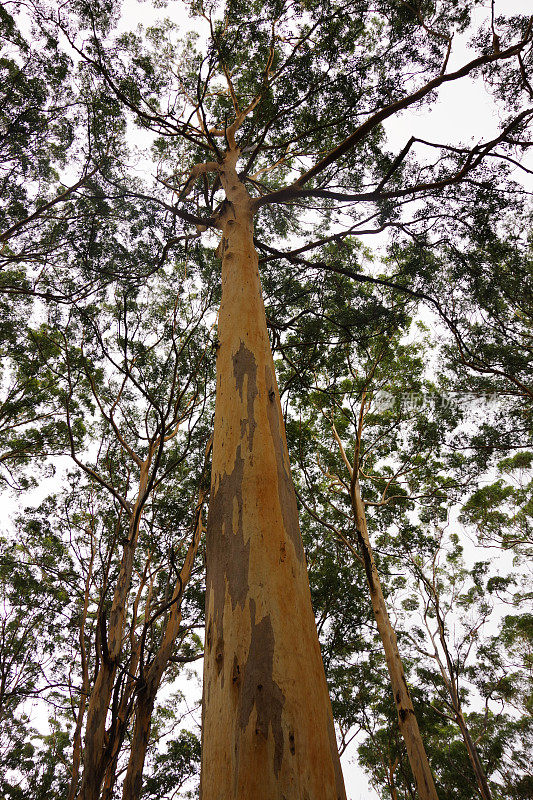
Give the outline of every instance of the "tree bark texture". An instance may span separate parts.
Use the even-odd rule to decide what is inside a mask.
[[[411,768],[420,800],[438,800],[438,796],[418,725],[414,709],[408,688],[393,626],[389,618],[368,534],[365,511],[360,492],[359,483],[356,478],[353,485],[352,501],[356,520],[360,546],[375,619],[383,646],[391,684],[398,715],[398,724],[405,743]]]
[[[253,216],[249,197],[235,170],[238,151],[229,151],[221,176],[227,200],[218,221],[223,234],[218,254],[222,257],[222,298],[218,324],[217,385],[212,474],[207,540],[207,575],[202,748],[201,800],[346,800],[335,735],[332,714],[316,628],[290,470],[281,405],[268,336],[253,236]]]

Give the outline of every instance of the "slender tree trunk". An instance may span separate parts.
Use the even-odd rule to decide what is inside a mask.
[[[108,630],[102,625],[100,636],[100,654],[101,660],[95,682],[88,702],[84,752],[83,757],[83,773],[79,800],[99,800],[105,770],[111,759],[111,750],[106,725],[118,663],[122,650],[122,643],[126,614],[127,600],[130,589],[134,557],[140,522],[140,508],[137,514],[138,507],[144,497],[149,465],[148,461],[142,464],[137,501],[132,510],[128,530],[128,539],[125,545],[109,615]]]
[[[442,677],[450,698],[450,704],[462,735],[478,786],[479,792],[483,800],[493,800],[484,769],[475,744],[470,734],[466,721],[462,712],[461,703],[458,686],[458,677],[449,651],[445,633],[445,625],[441,610],[439,598],[435,588],[435,584],[431,582],[424,577],[423,580],[433,604],[438,625],[438,634],[446,662],[446,668],[443,663],[437,649],[434,644],[435,655]]]
[[[236,172],[237,150],[229,150],[221,176],[227,200],[218,222],[223,234],[219,251],[222,258],[222,298],[218,325],[217,386],[212,475],[207,544],[206,641],[205,646],[201,784],[200,797],[207,800],[346,800],[335,737],[333,720],[312,607],[304,553],[299,529],[296,500],[291,478],[281,407],[267,330],[253,237],[253,223],[250,199]]]
[[[90,596],[90,588],[92,577],[94,561],[94,541],[92,529],[90,530],[91,542],[91,552],[84,592],[84,604],[80,626],[79,637],[82,679],[82,684],[75,729],[73,739],[72,771],[68,794],[68,800],[72,800],[76,797],[77,791],[82,751],[82,732],[89,689],[89,670],[85,642],[85,629]]]
[[[459,708],[456,712],[457,722],[462,734],[475,775],[480,793],[483,800],[492,800],[492,796],[490,790],[484,770],[480,760],[478,752],[474,742],[471,737],[462,713]]]
[[[389,789],[391,796],[391,800],[398,800],[398,796],[394,780],[394,774],[398,763],[397,759],[393,764],[389,760],[388,769],[388,781]]]
[[[138,684],[136,675],[140,656],[140,641],[135,641],[134,628],[133,624],[130,634],[131,650],[127,668],[127,676],[124,687],[121,691],[121,696],[116,715],[116,721],[113,734],[113,742],[108,744],[108,756],[106,762],[101,791],[101,800],[112,800],[117,779],[117,766],[129,722],[133,713],[134,703],[134,697]],[[145,612],[149,612],[149,600]],[[137,599],[141,596],[138,592]]]
[[[101,639],[103,644],[101,654],[102,658],[90,698],[88,707],[84,754],[84,768],[79,800],[98,800],[106,766],[109,760],[106,721],[111,699],[120,651],[125,613],[121,613],[117,603],[118,597],[127,592],[131,578],[131,571],[133,563],[133,545],[130,541],[125,547],[126,551],[124,555],[109,621],[109,635],[102,630]]]
[[[143,769],[148,745],[153,710],[160,683],[173,651],[181,622],[181,600],[185,588],[189,581],[203,530],[202,512],[207,492],[202,489],[196,509],[196,518],[193,538],[189,546],[173,595],[174,602],[166,625],[162,642],[146,674],[144,683],[138,694],[135,710],[135,721],[129,760],[123,787],[122,800],[138,800],[141,794]],[[209,444],[206,453],[206,461],[210,448]]]
[[[404,740],[420,800],[438,800],[436,789],[411,700],[397,643],[397,637],[389,618],[376,566],[374,560],[367,527],[365,511],[360,492],[358,479],[353,482],[352,502],[356,520],[360,546],[375,619],[383,646],[392,689],[397,709],[399,728]]]

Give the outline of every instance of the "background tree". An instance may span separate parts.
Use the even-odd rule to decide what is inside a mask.
[[[84,305],[87,291],[100,291],[83,315],[55,312],[54,325],[69,335],[48,337],[68,366],[66,392],[63,374],[56,375],[72,421],[78,414],[76,393],[94,399],[109,429],[113,429],[113,404],[128,393],[106,397],[106,371],[100,373],[83,327],[96,331],[95,346],[106,340],[90,320],[111,301],[117,266],[127,280],[124,324],[140,283],[165,267],[168,254],[207,229],[222,230],[223,296],[216,347],[219,373],[218,411],[215,426],[213,487],[224,487],[218,507],[213,491],[208,551],[208,588],[219,599],[228,578],[232,608],[215,620],[217,627],[228,623],[244,687],[257,668],[276,715],[270,719],[257,692],[235,706],[240,710],[228,725],[245,748],[255,737],[239,739],[237,716],[247,725],[254,706],[266,756],[264,787],[287,779],[295,735],[288,718],[279,726],[277,713],[290,681],[291,660],[273,677],[269,659],[253,659],[245,641],[276,620],[276,653],[285,655],[286,629],[263,589],[260,569],[251,584],[245,559],[227,559],[241,569],[235,582],[221,558],[212,559],[218,533],[229,532],[234,506],[245,511],[243,547],[252,542],[252,565],[269,561],[248,532],[255,529],[254,492],[262,494],[257,476],[288,488],[271,529],[285,529],[290,559],[298,558],[299,546],[294,513],[288,530],[283,514],[293,507],[280,406],[263,315],[255,247],[262,256],[262,272],[269,299],[268,318],[276,349],[291,357],[286,338],[300,318],[312,318],[317,276],[342,275],[370,287],[397,282],[393,258],[383,276],[353,266],[352,250],[341,245],[349,236],[386,230],[397,233],[396,253],[407,253],[405,238],[413,237],[424,253],[458,221],[465,231],[470,214],[493,211],[495,199],[522,196],[509,171],[528,144],[527,126],[533,112],[523,104],[530,94],[531,21],[521,17],[495,19],[489,12],[475,41],[472,59],[459,68],[451,67],[452,33],[468,28],[474,3],[440,3],[430,8],[418,3],[268,5],[262,8],[230,2],[223,10],[194,5],[191,10],[206,24],[207,47],[196,50],[191,38],[179,45],[171,23],[141,33],[112,36],[119,9],[113,4],[80,3],[69,13],[39,4],[33,8],[40,28],[63,38],[82,65],[84,107],[90,108],[91,153],[99,141],[99,177],[69,195],[58,218],[48,217],[56,237],[40,262],[26,249],[26,262],[46,264],[43,280],[62,279],[55,299]],[[432,98],[439,87],[482,72],[498,98],[508,101],[499,131],[478,144],[428,143],[412,137],[399,152],[388,152],[383,122]],[[129,118],[154,135],[155,184],[147,187],[129,176],[122,136]],[[207,709],[216,707],[208,689],[236,673],[230,645],[221,653],[217,633],[207,669]],[[314,630],[304,570],[299,567],[298,588],[284,583],[278,597],[300,597],[310,637]],[[123,500],[128,471],[122,459],[109,476],[99,461],[90,467]],[[83,297],[65,289],[68,263],[84,265]],[[215,283],[213,265],[195,248],[203,279]],[[246,451],[246,480],[225,483]],[[322,716],[332,732],[324,681],[319,677]],[[275,456],[267,468],[258,459],[268,452],[272,424]],[[494,354],[484,352],[480,367],[494,376]],[[342,796],[341,780],[332,754],[332,784]],[[125,372],[145,367],[141,348]],[[366,317],[344,312],[345,329]],[[70,449],[84,466],[70,423]],[[403,298],[422,294],[399,280]],[[324,343],[315,338],[305,352],[319,354]],[[153,230],[147,249],[142,246],[141,230]],[[475,321],[460,329],[476,340]],[[243,787],[249,778],[252,760],[245,759]],[[233,594],[235,585],[247,585],[247,595]],[[509,359],[502,377],[513,383]],[[435,298],[434,283],[421,299]],[[270,570],[269,579],[281,574],[279,564]],[[454,264],[446,250],[440,264]],[[106,446],[112,458],[123,448]],[[288,236],[301,239],[288,250]],[[323,771],[329,755],[317,761]],[[67,231],[64,247],[57,233]]]

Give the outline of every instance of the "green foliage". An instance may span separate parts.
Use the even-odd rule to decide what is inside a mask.
[[[1,93],[0,104],[0,128],[2,132],[0,143],[2,194],[3,203],[0,207],[0,231],[28,216],[33,207],[43,202],[48,190],[57,178],[56,168],[64,165],[73,139],[73,122],[69,112],[71,98],[68,91],[69,58],[59,47],[54,37],[44,31],[34,31],[38,38],[28,42],[21,33],[16,20],[10,13],[7,6],[0,8],[0,37],[2,41],[0,56]]]
[[[174,797],[190,779],[197,778],[200,763],[201,753],[200,742],[196,735],[186,730],[182,730],[179,734],[174,736],[164,751],[157,754],[154,760],[153,770],[145,782],[142,794],[143,798],[158,800],[165,800]],[[195,796],[192,790],[180,796],[184,797],[191,797]]]
[[[342,748],[357,734],[359,759],[384,797],[412,798],[414,789],[358,557],[347,470],[337,436],[350,463],[358,454],[369,527],[387,601],[394,614],[417,715],[443,800],[476,798],[475,780],[457,721],[459,708],[478,745],[495,800],[531,796],[531,630],[524,562],[531,549],[531,245],[526,194],[513,171],[529,145],[530,41],[513,58],[496,58],[495,30],[502,50],[529,33],[526,16],[495,18],[480,1],[319,0],[187,3],[198,33],[185,34],[169,19],[125,32],[119,2],[82,0],[60,7],[44,2],[1,8],[0,203],[0,463],[4,484],[19,491],[35,485],[59,466],[63,483],[48,498],[41,495],[0,542],[0,590],[2,594],[0,792],[8,799],[66,797],[74,724],[84,680],[82,650],[87,652],[89,691],[98,667],[99,644],[140,486],[140,463],[152,457],[149,490],[143,498],[115,696],[120,703],[159,649],[179,566],[191,539],[199,490],[209,484],[204,452],[212,428],[215,312],[221,289],[212,233],[224,196],[217,170],[190,176],[196,164],[222,161],[235,112],[256,103],[237,131],[240,178],[260,206],[255,231],[268,319],[284,408],[314,605]],[[446,71],[450,37],[473,32],[472,47],[480,75],[499,105],[501,126],[493,139],[471,145],[459,142],[392,148],[386,137],[388,109]],[[194,791],[201,747],[195,733],[181,730],[177,703],[169,701],[154,714],[144,797],[163,798]],[[185,662],[201,655],[202,569],[197,566],[183,599],[179,649],[164,678],[171,685]],[[114,776],[127,764],[132,705],[123,722]],[[373,256],[360,237],[372,232],[389,234],[386,257]],[[515,563],[490,558],[480,546],[510,552]],[[46,734],[31,718],[34,707],[50,721]],[[133,654],[142,638],[144,662],[130,671]],[[410,104],[416,110],[436,97],[429,89]],[[365,134],[323,163],[357,129]],[[492,397],[476,412],[473,399]],[[459,685],[453,703],[447,682]],[[295,185],[316,164],[321,168]],[[499,602],[513,604],[503,616]]]

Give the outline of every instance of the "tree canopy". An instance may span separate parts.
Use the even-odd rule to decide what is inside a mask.
[[[66,5],[30,0],[5,3],[0,12],[2,82],[0,112],[0,478],[11,513],[0,534],[0,788],[5,798],[166,798],[198,796],[201,749],[197,690],[184,689],[185,674],[204,654],[205,561],[212,565],[214,513],[218,488],[215,409],[231,376],[243,409],[242,442],[260,441],[249,356],[241,374],[235,356],[224,352],[233,227],[246,217],[263,291],[267,327],[277,378],[263,378],[267,411],[281,403],[314,611],[341,756],[356,758],[378,797],[405,800],[420,793],[378,611],[384,609],[403,664],[402,675],[439,798],[529,798],[532,790],[532,634],[528,564],[532,543],[532,355],[531,124],[533,117],[533,18],[481,0],[310,0],[157,2],[140,6],[145,22],[133,29],[119,0],[82,0]],[[492,128],[467,138],[431,141],[417,133],[417,119],[468,80],[489,97],[495,111]],[[257,705],[257,729],[274,740],[276,770],[295,745]],[[393,125],[407,118],[413,131],[399,145]],[[252,625],[268,640],[253,606]],[[206,597],[220,585],[209,573]],[[458,98],[448,115],[462,114]],[[280,492],[282,512],[292,501]]]

